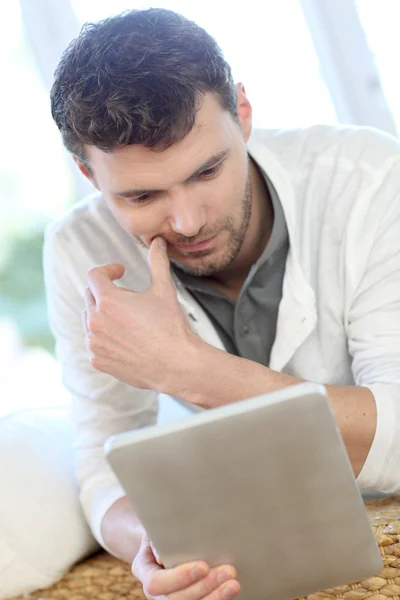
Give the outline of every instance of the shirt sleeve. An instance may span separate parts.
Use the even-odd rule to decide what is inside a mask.
[[[375,489],[387,493],[400,492],[400,165],[395,162],[374,195],[369,216],[365,216],[365,223],[359,223],[360,243],[353,257],[352,264],[363,265],[347,316],[347,330],[354,377],[356,385],[368,387],[374,395],[377,411],[377,429],[369,454],[358,479],[359,487]],[[371,243],[365,245],[365,236],[371,236]],[[368,255],[363,257],[363,249],[368,247]]]
[[[84,248],[65,242],[62,232],[54,233],[49,229],[46,233],[43,258],[49,320],[56,342],[56,354],[62,370],[63,383],[71,397],[71,414],[74,427],[76,472],[80,493],[80,500],[87,520],[94,536],[102,546],[106,547],[101,535],[101,522],[106,512],[115,501],[125,495],[123,490],[104,457],[104,443],[109,436],[129,430],[154,424],[157,420],[158,402],[156,393],[152,391],[135,389],[106,374],[96,371],[89,362],[85,345],[82,317],[84,306],[83,293],[87,285],[85,279],[76,267],[84,261]]]

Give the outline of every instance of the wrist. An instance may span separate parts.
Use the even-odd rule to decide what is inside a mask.
[[[209,396],[207,393],[207,371],[209,376],[211,375],[211,367],[217,361],[219,356],[224,353],[205,342],[195,334],[191,334],[188,338],[185,344],[180,347],[174,354],[174,359],[172,367],[165,370],[165,377],[160,389],[158,391],[169,395],[206,408],[211,408],[206,400]]]

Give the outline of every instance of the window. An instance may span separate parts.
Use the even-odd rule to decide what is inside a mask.
[[[57,129],[51,119],[48,95],[38,76],[33,58],[24,36],[18,3],[12,2],[7,6],[7,19],[0,19],[0,67],[3,83],[0,98],[0,124],[3,142],[0,147],[0,188],[1,208],[0,231],[0,315],[13,319],[27,344],[39,344],[49,348],[52,344],[46,322],[41,269],[41,241],[44,225],[75,198],[69,168]]]
[[[395,121],[397,130],[400,131],[400,93],[398,59],[400,55],[400,38],[398,30],[398,25],[400,21],[400,3],[396,0],[382,0],[378,2],[374,0],[357,0],[356,4],[360,20],[367,38],[367,41],[374,56],[383,89]]]
[[[48,327],[42,272],[42,241],[44,227],[49,221],[75,199],[70,171],[58,132],[51,119],[48,94],[39,78],[31,52],[24,35],[18,3],[7,3],[7,17],[0,20],[0,70],[2,74],[2,86],[0,98],[0,127],[2,134],[0,149],[0,396],[0,414],[37,403],[41,405],[62,403],[66,398],[61,386],[56,384],[58,373],[51,355],[43,349],[52,351],[54,343]]]

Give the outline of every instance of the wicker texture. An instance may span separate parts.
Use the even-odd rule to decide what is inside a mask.
[[[312,595],[298,600],[331,600],[335,599],[352,600],[400,600],[400,498],[387,499],[367,502],[366,506],[377,541],[380,548],[384,564],[384,569],[379,575],[354,584],[345,585]],[[129,566],[104,553],[100,553],[77,566],[59,582],[51,588],[37,592],[14,600],[145,600],[139,582],[133,579]],[[285,576],[283,571],[278,576]]]

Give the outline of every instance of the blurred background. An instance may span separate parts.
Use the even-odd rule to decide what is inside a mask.
[[[2,84],[0,98],[0,125],[3,141],[0,147],[0,416],[16,409],[32,406],[53,406],[67,403],[68,399],[62,389],[59,371],[53,355],[54,344],[47,322],[42,270],[42,243],[45,226],[91,190],[63,148],[60,137],[50,115],[49,95],[54,69],[64,48],[78,33],[84,22],[98,20],[130,8],[166,7],[182,13],[202,25],[217,39],[233,69],[236,81],[243,81],[254,108],[256,127],[300,127],[318,123],[348,123],[374,126],[396,135],[400,127],[400,87],[398,79],[400,0],[278,0],[248,0],[235,8],[231,0],[170,0],[149,3],[127,0],[8,0],[0,5],[0,70]]]

